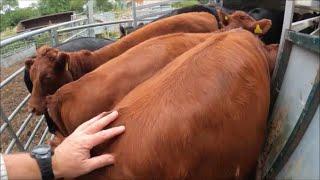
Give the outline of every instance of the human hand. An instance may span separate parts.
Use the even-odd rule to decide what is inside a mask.
[[[115,111],[109,114],[104,112],[81,125],[56,148],[54,154],[52,158],[52,165],[55,177],[58,178],[62,177],[67,178],[73,178],[90,172],[98,168],[103,167],[107,165],[113,164],[115,158],[110,154],[105,154],[98,156],[90,158],[90,150],[95,146],[124,132],[125,128],[124,126],[120,126],[111,128],[110,129],[102,130],[104,128],[114,120],[117,118],[119,112]]]

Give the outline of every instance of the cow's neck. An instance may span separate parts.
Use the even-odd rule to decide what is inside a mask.
[[[96,62],[96,66],[99,66],[107,61],[120,55],[126,51],[127,50],[143,41],[144,39],[148,39],[147,35],[142,35],[140,31],[136,31],[132,33],[111,44],[93,52],[97,59],[95,60]]]
[[[69,53],[70,57],[69,64],[69,68],[68,69],[72,75],[74,81],[78,79],[87,73],[92,71],[93,70],[97,67],[98,67],[100,63],[98,63],[99,59],[98,60],[94,54],[94,53],[87,51],[82,51],[74,53]]]
[[[130,34],[122,38],[122,39],[102,48],[93,52],[85,51],[85,50],[78,52],[73,53],[69,53],[70,57],[69,71],[70,71],[75,81],[85,74],[95,69],[106,62],[118,56],[127,50],[140,42],[139,35],[135,34],[137,32],[134,32]],[[143,38],[145,37],[140,37]]]

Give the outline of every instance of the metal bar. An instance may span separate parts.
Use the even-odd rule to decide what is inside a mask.
[[[315,36],[319,36],[320,32],[320,28],[319,28],[315,30],[309,35]]]
[[[23,144],[18,140],[20,139],[18,139],[22,132],[25,128],[31,119],[33,115],[31,112],[23,122],[16,134],[16,135],[18,138],[13,139],[10,143],[5,152],[5,154],[11,153],[10,152],[14,146],[17,141],[18,143]],[[23,150],[22,148],[23,152],[25,150],[22,146]]]
[[[74,27],[66,28],[58,30],[56,31],[59,33],[71,31],[81,29],[93,27],[99,26],[110,25],[124,23],[131,22],[134,20],[132,19],[128,19],[126,20],[116,21],[112,21],[100,23],[90,24]]]
[[[320,53],[320,39],[319,37],[311,36],[310,35],[297,32],[293,31],[288,31],[287,35],[287,39],[295,44],[296,44],[304,48],[317,53]]]
[[[317,29],[310,34],[310,35],[317,36],[318,35],[319,37],[320,32],[320,28]]]
[[[150,13],[151,14],[142,15],[137,17],[137,20],[140,20],[148,17],[152,17],[156,16],[170,13],[172,10],[165,10],[165,11]]]
[[[53,133],[50,138],[50,140],[53,140],[55,136]]]
[[[31,94],[28,94],[20,103],[15,109],[8,117],[8,121],[11,122],[12,120],[16,115],[19,111],[21,109],[31,96]],[[0,135],[3,132],[8,125],[9,124],[5,122],[1,127],[0,130]]]
[[[38,145],[43,144],[43,143],[45,139],[47,134],[48,134],[48,130],[49,130],[47,126],[46,129],[44,131],[43,135],[42,135],[40,140],[38,144]]]
[[[33,140],[36,133],[40,127],[44,119],[44,116],[41,116],[41,117],[36,125],[27,141],[24,147],[25,150],[27,150],[32,141]]]
[[[87,13],[88,19],[88,24],[92,24],[94,23],[93,10],[93,0],[89,0],[87,4],[87,8],[88,14]],[[93,28],[90,28],[88,29],[89,37],[95,37],[95,33]]]
[[[299,21],[292,23],[292,27],[291,30],[298,31],[300,31],[309,27],[320,21],[320,16],[318,16],[316,17],[307,19]]]
[[[307,101],[304,107],[296,124],[285,145],[282,149],[272,166],[272,168],[268,171],[266,176],[265,179],[275,179],[275,177],[280,171],[284,166],[289,159],[291,155],[294,151],[297,146],[305,133],[309,125],[312,120],[315,113],[319,105],[320,100],[320,96],[319,92],[320,88],[319,81],[319,70],[318,70],[313,86],[307,99]]]
[[[276,97],[277,98],[280,91],[281,87],[284,77],[289,61],[291,51],[292,47],[292,43],[291,41],[285,40],[285,43],[283,44],[283,48],[279,49],[277,60],[277,69],[273,74],[273,78],[271,84],[271,97],[270,108],[270,112],[269,116],[271,116],[272,110],[276,101]]]
[[[276,99],[280,90],[285,72],[287,67],[290,54],[292,46],[292,43],[286,40],[286,36],[287,30],[291,28],[292,21],[294,8],[294,1],[288,0],[286,0],[285,8],[286,10],[284,16],[284,20],[282,28],[281,38],[279,46],[279,50],[277,56],[277,58],[271,82],[271,96],[270,109],[272,110]]]
[[[51,46],[55,46],[60,43],[58,41],[58,36],[57,29],[52,29],[50,30],[51,42]]]
[[[8,129],[9,133],[12,138],[17,140],[18,138],[16,134],[11,126],[10,122],[9,121],[3,111],[0,105],[0,112],[1,120],[2,118],[4,122],[8,124]],[[19,140],[17,143],[17,146],[19,150],[23,150],[23,146]]]
[[[75,22],[79,22],[85,20],[85,18],[81,19],[75,20],[74,21],[70,21],[54,25],[46,27],[32,31],[21,34],[18,35],[10,38],[8,38],[2,41],[0,41],[0,47],[2,47],[9,44],[19,40],[27,38],[31,36],[45,32],[50,30],[56,28],[70,24]]]
[[[22,72],[24,71],[25,67],[21,67],[21,68],[17,70],[17,71],[10,75],[10,76],[0,83],[0,89],[1,89],[7,84],[11,81],[18,75]]]
[[[63,41],[61,42],[63,43],[67,42],[72,39],[81,34],[85,32],[87,30],[83,30],[79,32],[66,39]]]
[[[130,1],[132,2],[132,11],[133,23],[133,27],[137,27],[137,15],[136,4],[135,0]]]

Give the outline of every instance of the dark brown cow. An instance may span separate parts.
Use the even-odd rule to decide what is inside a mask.
[[[247,179],[256,166],[258,157],[263,145],[266,129],[266,122],[268,114],[270,92],[270,67],[274,61],[275,57],[271,57],[269,50],[276,51],[278,49],[268,48],[257,38],[248,31],[239,29],[227,32],[215,34],[204,42],[180,56],[154,76],[143,83],[129,93],[115,108],[119,110],[119,118],[113,125],[125,125],[127,131],[115,141],[102,145],[94,150],[94,154],[100,154],[106,152],[113,152],[117,160],[114,165],[97,170],[81,178],[88,179],[236,179]]]
[[[93,52],[87,51],[82,51],[69,53],[61,52],[55,48],[51,48],[46,46],[39,49],[35,60],[26,61],[26,68],[30,70],[30,75],[33,85],[32,95],[29,102],[30,109],[38,114],[44,113],[45,107],[45,97],[50,94],[53,94],[57,89],[63,85],[79,78],[109,60],[121,54],[130,48],[150,38],[171,33],[184,32],[197,33],[214,31],[218,29],[217,19],[209,13],[189,13],[167,18],[150,24],[119,40],[112,44]]]

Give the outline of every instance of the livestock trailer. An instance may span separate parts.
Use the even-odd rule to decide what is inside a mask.
[[[271,88],[271,97],[270,114],[268,122],[268,135],[263,153],[260,158],[257,176],[263,179],[320,179],[320,156],[319,158],[320,150],[320,132],[319,83],[320,56],[319,16],[312,18],[292,23],[293,13],[300,10],[319,13],[319,0],[315,1],[297,1],[287,0],[285,3],[285,12],[281,38],[276,66],[272,77]],[[318,28],[309,34],[298,32],[312,25],[317,22]]]

